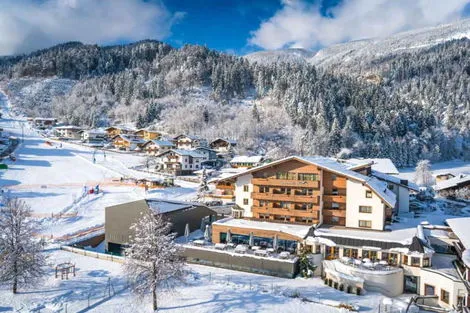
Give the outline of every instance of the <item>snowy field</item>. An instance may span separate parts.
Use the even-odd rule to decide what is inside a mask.
[[[438,174],[451,173],[455,175],[466,173],[470,174],[470,162],[466,162],[461,160],[456,160],[452,161],[440,162],[435,163],[431,163],[431,170],[434,175]],[[415,178],[415,168],[401,168],[399,176],[405,179],[412,180]]]
[[[342,310],[314,302],[333,300],[359,305],[361,312],[375,312],[379,303],[384,298],[380,294],[371,293],[358,297],[324,286],[320,279],[284,279],[194,265],[187,266],[188,273],[185,283],[180,285],[174,292],[160,294],[159,299],[160,312],[189,312],[193,313],[206,312],[275,312],[281,313],[308,312],[336,313]],[[0,312],[98,312],[102,313],[113,312],[151,312],[151,299],[138,299],[128,289],[119,263],[95,259],[59,250],[50,250],[48,254],[51,266],[64,262],[72,261],[77,265],[76,277],[71,276],[68,280],[55,279],[52,266],[44,281],[39,286],[20,290],[19,294],[14,296],[5,288],[0,289]]]

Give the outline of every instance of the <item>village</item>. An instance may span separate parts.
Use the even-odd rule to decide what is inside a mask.
[[[81,196],[73,195],[71,204],[59,211],[47,209],[48,201],[39,201],[42,205],[37,207],[31,202],[35,215],[45,227],[41,239],[61,248],[59,254],[68,253],[67,262],[53,265],[56,277],[72,281],[80,272],[79,260],[94,258],[118,264],[123,263],[125,249],[133,235],[132,226],[145,212],[161,216],[170,222],[187,263],[243,277],[249,273],[271,277],[272,284],[293,285],[296,290],[301,289],[310,306],[323,310],[378,311],[401,312],[405,310],[446,312],[452,310],[466,311],[470,303],[470,264],[468,259],[470,210],[467,193],[470,186],[469,166],[464,163],[461,170],[436,170],[425,184],[414,182],[414,178],[400,172],[390,159],[341,159],[312,156],[292,156],[277,160],[270,160],[258,155],[237,155],[237,142],[232,139],[214,138],[209,140],[190,134],[171,136],[159,131],[114,126],[89,130],[69,125],[60,125],[55,118],[29,118],[17,121],[21,126],[6,123],[11,143],[22,142],[5,164],[9,174],[17,166],[28,166],[29,153],[34,152],[27,145],[40,145],[43,157],[67,158],[73,150],[75,162],[87,162],[85,168],[99,167],[99,175],[57,186],[46,178],[40,186],[28,185],[26,181],[20,184],[3,184],[3,191],[20,196],[27,191],[37,199],[47,191],[70,199],[70,190],[84,189]],[[83,299],[75,301],[68,297],[69,305],[83,305]],[[335,290],[330,298],[321,295],[326,290]],[[364,300],[371,306],[364,310]],[[66,164],[55,166],[59,171]],[[318,291],[312,296],[311,287]]]

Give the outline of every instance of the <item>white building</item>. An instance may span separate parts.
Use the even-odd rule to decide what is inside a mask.
[[[157,170],[171,173],[175,175],[183,175],[192,174],[193,172],[202,168],[202,162],[205,161],[205,156],[198,153],[192,150],[173,149],[162,153],[156,156]]]
[[[259,165],[264,161],[264,157],[262,156],[236,156],[229,162],[232,167],[237,168],[251,168]]]
[[[207,147],[208,145],[207,140],[199,137],[198,136],[188,135],[179,135],[173,139],[176,149],[185,150],[189,150],[194,149],[200,147]]]
[[[81,139],[81,135],[82,129],[81,127],[70,125],[66,125],[68,126],[58,126],[54,128],[56,135],[60,138],[74,140],[79,140]]]
[[[101,129],[90,129],[88,130],[83,130],[81,133],[81,139],[83,142],[90,143],[101,143],[106,140],[107,136],[107,132]]]
[[[145,143],[142,148],[147,154],[152,155],[158,155],[174,148],[174,144],[170,141],[166,140],[150,140]]]

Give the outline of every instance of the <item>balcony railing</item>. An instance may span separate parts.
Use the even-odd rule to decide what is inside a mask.
[[[318,209],[298,210],[281,208],[265,207],[257,206],[253,206],[252,209],[253,212],[268,214],[281,215],[285,215],[293,217],[307,217],[315,219],[319,219],[319,213]]]
[[[263,200],[282,201],[291,202],[310,203],[319,204],[318,201],[318,195],[305,196],[301,195],[296,195],[291,193],[290,195],[286,194],[263,193],[254,192],[252,194],[252,198],[258,200]]]
[[[318,189],[320,185],[318,181],[314,181],[292,180],[282,179],[270,178],[253,178],[251,182],[255,185],[272,186],[286,187],[311,188]]]

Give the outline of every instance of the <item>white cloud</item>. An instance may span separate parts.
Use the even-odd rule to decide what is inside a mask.
[[[277,12],[268,20],[263,22],[257,30],[252,32],[249,43],[266,49],[276,49],[294,46],[296,47],[313,48],[319,46],[326,46],[334,43],[367,38],[385,36],[405,30],[422,27],[435,25],[460,18],[465,5],[469,3],[469,0],[345,0],[339,5],[330,10],[334,18],[323,17],[320,13],[320,8],[314,4],[308,4],[300,0],[284,0],[282,9]]]
[[[103,44],[115,42],[121,40],[127,40],[131,41],[149,38],[156,39],[164,39],[170,34],[171,26],[175,21],[184,15],[180,12],[171,14],[161,2],[145,2],[140,0],[1,0],[0,7],[0,55],[17,54],[51,46],[51,45],[67,41],[81,41],[85,43],[98,43]]]

